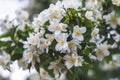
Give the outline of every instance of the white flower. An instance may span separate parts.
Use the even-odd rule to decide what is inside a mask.
[[[98,10],[94,10],[94,16],[96,21],[98,22],[98,21],[103,19],[102,13]]]
[[[72,54],[71,56],[69,55],[64,56],[65,64],[68,69],[72,68],[74,66],[82,66],[83,58],[80,56],[79,56]]]
[[[46,71],[42,68],[40,68],[40,75],[43,80],[53,80],[53,78],[49,75],[47,71]]]
[[[29,63],[33,62],[31,63],[34,65],[36,61],[39,63],[40,63],[39,53],[38,55],[37,52],[38,51],[26,50],[25,50],[23,54],[23,59]]]
[[[64,66],[61,61],[61,56],[59,59],[54,62],[51,62],[48,68],[49,69],[51,70],[51,68],[54,72],[55,77],[58,77],[60,72],[61,72],[61,70]]]
[[[93,21],[94,20],[93,16],[93,12],[92,11],[88,11],[85,13],[85,17],[88,19]]]
[[[12,23],[10,23],[7,19],[6,23],[5,21],[1,21],[0,26],[1,31],[4,33],[8,31],[9,29],[13,28]]]
[[[66,80],[66,77],[67,71],[64,71],[63,74],[62,72],[60,76],[55,78],[55,80]]]
[[[86,27],[81,27],[80,29],[78,25],[76,26],[74,26],[74,30],[72,36],[74,38],[80,41],[83,41],[84,39],[83,35],[82,34],[86,32]]]
[[[57,35],[55,38],[58,43],[56,44],[55,49],[58,51],[64,52],[69,50],[67,40],[68,34],[66,33],[60,33],[58,37]]]
[[[58,76],[59,74],[59,66],[57,66],[57,63],[53,62],[51,62],[49,67],[47,68],[49,69],[53,69],[54,70],[54,74]]]
[[[3,51],[2,54],[1,56],[0,54],[0,65],[3,65],[1,66],[6,65],[10,62],[10,60],[11,58],[9,54]]]
[[[7,64],[10,60],[11,58],[9,54],[5,53],[3,53],[3,58],[4,64]]]
[[[50,26],[48,26],[48,30],[52,32],[54,32],[54,34],[59,34],[61,31],[60,25],[58,24],[60,24],[58,20],[55,19],[50,22]]]
[[[94,51],[96,51],[97,59],[100,61],[102,61],[104,57],[109,55],[111,53],[108,51],[109,45],[108,46],[105,42],[104,44],[99,44],[97,45],[97,49]]]
[[[48,11],[47,13],[47,10],[45,10],[41,12],[38,16],[34,18],[33,25],[33,27],[36,27],[34,28],[39,27],[39,29],[41,25],[42,27],[47,20],[48,20],[47,15]]]
[[[61,29],[61,31],[68,31],[65,29],[69,26],[67,24],[61,23],[59,25]]]
[[[25,30],[27,24],[27,28],[28,27],[31,25],[27,22],[23,21],[21,24],[19,21],[19,24],[17,28],[17,30],[20,30],[24,32],[26,29]]]
[[[29,78],[31,79],[29,80],[41,80],[40,77],[40,75],[36,72],[35,72],[31,74]]]
[[[94,42],[97,43],[95,42],[100,41],[99,29],[98,28],[94,28],[91,34],[91,38],[90,42]]]
[[[39,32],[40,29],[44,27],[43,26],[45,23],[46,22],[49,20],[48,12],[47,8],[46,10],[44,10],[36,17],[35,17],[33,22],[32,23],[32,27],[33,27],[35,32]]]
[[[48,41],[48,45],[50,45],[54,39],[54,36],[51,34],[47,34],[45,35]]]
[[[20,19],[25,20],[27,20],[29,16],[29,14],[25,11],[21,11],[20,18]]]
[[[91,36],[97,36],[98,32],[99,34],[99,30],[100,29],[96,28],[92,31]]]
[[[98,58],[94,55],[93,55],[90,53],[89,55],[90,59],[95,60]]]
[[[29,34],[29,37],[27,39],[28,44],[34,45],[38,45],[40,40],[40,36],[42,36],[38,33],[36,34],[33,33]]]
[[[59,1],[55,4],[57,5],[51,4],[49,8],[48,7],[48,12],[49,20],[56,19],[59,21],[63,18],[62,14],[63,16],[65,12],[64,11],[62,7],[61,1],[60,3]]]
[[[98,9],[102,7],[102,2],[103,4],[104,0],[88,0],[86,6],[88,8]]]
[[[24,70],[28,68],[28,62],[23,58],[19,60],[18,61],[18,65],[24,69]]]
[[[40,38],[40,42],[39,47],[42,52],[44,52],[44,50],[45,48],[47,53],[48,52],[48,48],[49,44],[47,39],[44,38]]]
[[[78,66],[82,66],[83,61],[84,61],[82,56],[75,56],[75,64],[73,65]]]
[[[45,21],[44,23],[44,19],[43,21],[41,16],[37,16],[39,17],[35,17],[33,23],[32,21],[33,27],[33,28],[37,28],[40,29],[40,27],[44,25]]]
[[[72,40],[68,42],[68,46],[70,50],[70,52],[74,52],[72,53],[77,52],[77,48],[81,48],[81,46],[80,46],[78,41]]]
[[[82,6],[82,5],[81,1],[77,0],[63,0],[62,3],[64,7],[64,8],[68,9],[66,8],[72,8],[77,9]]]
[[[31,51],[25,50],[23,54],[24,61],[25,60],[29,61],[28,62],[28,63],[32,62],[33,58],[33,52]]]
[[[112,38],[117,42],[119,42],[120,40],[120,35],[119,34],[115,34],[117,35]]]
[[[115,6],[120,6],[120,0],[112,0],[112,4],[117,5]]]
[[[119,26],[120,24],[120,17],[116,16],[115,10],[114,12],[113,10],[110,14],[103,16],[104,20],[105,18],[106,24],[110,24],[110,26],[114,29],[116,29],[118,24]]]

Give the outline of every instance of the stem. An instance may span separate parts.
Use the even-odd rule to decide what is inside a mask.
[[[82,7],[85,7],[85,0],[82,0]]]

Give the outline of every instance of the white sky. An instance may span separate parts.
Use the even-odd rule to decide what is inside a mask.
[[[21,7],[25,7],[27,5],[28,1],[29,0],[22,0],[20,3],[19,0],[0,0],[0,19],[2,19],[6,17],[8,15],[11,17],[9,18],[14,18],[15,16],[15,11],[21,9]]]

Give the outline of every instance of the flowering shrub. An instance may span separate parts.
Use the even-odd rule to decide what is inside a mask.
[[[39,73],[40,73],[41,79],[50,80],[79,80],[79,76],[81,71],[85,72],[86,73],[89,69],[93,68],[93,64],[97,62],[99,63],[100,62],[104,61],[108,64],[111,59],[112,61],[112,55],[118,53],[120,53],[120,11],[119,13],[120,7],[120,1],[118,0],[62,0],[64,1],[59,1],[55,4],[51,4],[49,8],[41,12],[38,16],[34,18],[33,23],[29,22],[28,18],[29,16],[27,12],[23,11],[17,14],[18,16],[17,18],[11,21],[8,19],[1,21],[1,25],[0,27],[3,33],[0,36],[0,52],[1,50],[0,59],[0,65],[4,66],[4,67],[9,69],[9,64],[16,60],[18,60],[20,66],[21,66],[25,69],[29,69],[34,66]]]

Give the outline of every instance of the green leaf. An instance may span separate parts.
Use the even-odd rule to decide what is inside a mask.
[[[34,67],[35,67],[36,70],[39,74],[40,72],[40,64],[36,62]]]
[[[119,35],[120,33],[120,26],[118,26],[116,30]]]
[[[111,4],[112,3],[111,0],[103,0],[106,2],[104,2],[106,6]]]
[[[87,74],[88,70],[91,68],[91,64],[83,64],[81,68],[83,70],[81,71]]]
[[[108,63],[112,60],[112,56],[110,55],[104,58],[104,59],[106,63]]]
[[[28,33],[27,32],[19,31],[21,30],[17,31],[17,36],[21,39],[26,40],[27,36],[28,38]]]
[[[87,43],[88,43],[91,38],[91,35],[92,31],[90,27],[86,27],[87,29],[87,30],[84,35],[85,40],[83,41]]]
[[[66,75],[67,79],[68,80],[75,80],[74,72],[73,74],[72,71],[68,71]]]
[[[14,50],[16,46],[7,46],[6,51],[7,53],[11,54]]]
[[[8,42],[2,41],[0,41],[0,49],[2,47],[6,47],[11,45],[12,41],[6,41]]]
[[[30,71],[32,64],[33,63],[29,63],[27,68],[30,70],[28,71]]]
[[[92,63],[90,57],[88,55],[84,55],[83,57],[85,61],[89,63],[90,65]]]
[[[91,43],[88,44],[89,48],[92,49],[96,48],[96,44],[91,42]]]
[[[31,26],[26,25],[25,27],[25,31],[28,32],[32,33],[34,30]]]
[[[45,69],[51,77],[55,77],[54,72],[53,74],[53,70],[49,70],[47,69],[49,68]]]
[[[14,47],[13,51],[12,52],[11,58],[12,60],[21,59],[23,54],[24,48],[23,50],[22,44],[18,44],[18,46]]]
[[[94,27],[94,23],[92,21],[85,18],[84,17],[85,20],[83,22],[84,25],[82,26],[85,26],[89,28],[93,28]]]
[[[116,12],[119,17],[120,15],[120,6],[117,6],[113,5],[112,7]]]
[[[69,24],[68,29],[69,33],[70,31],[73,32],[74,25],[73,24]]]
[[[40,62],[41,65],[40,66],[44,68],[48,68],[49,65],[52,60],[52,59],[49,54],[45,53],[44,53],[40,55],[40,59],[41,63]]]
[[[16,61],[14,60],[21,59],[22,58],[22,54],[15,54],[11,56],[11,60]]]
[[[45,22],[44,26],[49,26],[50,24],[48,20],[47,22]]]
[[[87,55],[89,55],[90,52],[88,48],[87,48],[85,49],[84,49],[83,53]]]
[[[110,50],[109,48],[110,54],[116,54],[120,53],[120,49],[118,48],[111,48]]]
[[[11,34],[11,29],[9,30],[5,33],[1,34],[0,37],[1,38],[9,37]]]

